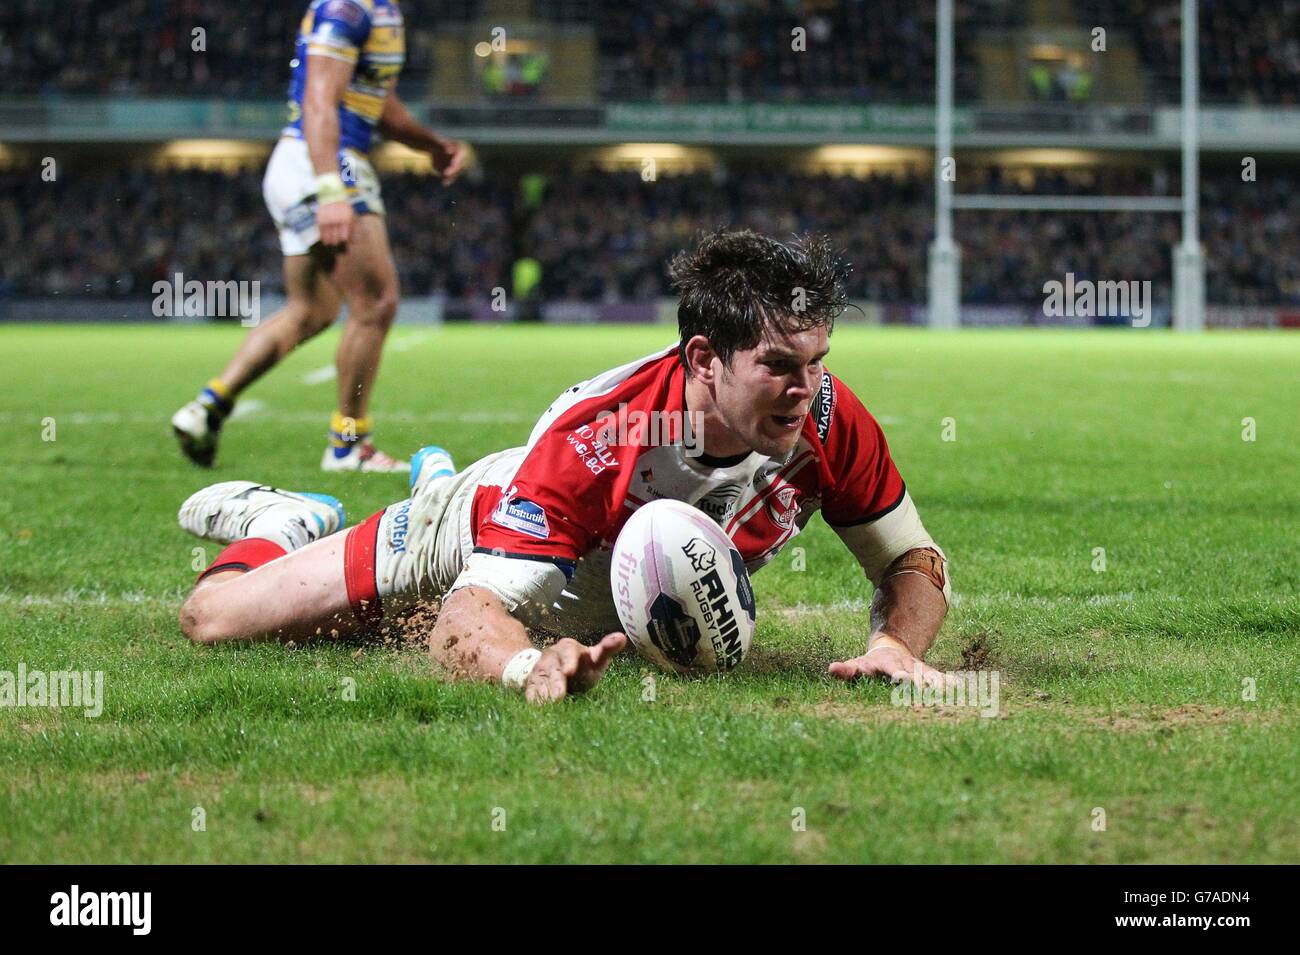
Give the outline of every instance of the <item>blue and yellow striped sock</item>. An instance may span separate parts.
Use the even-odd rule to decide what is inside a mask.
[[[359,418],[346,417],[336,410],[332,415],[329,435],[331,447],[336,458],[346,457],[354,446],[369,439],[372,429],[372,420],[369,415]]]
[[[234,398],[231,394],[230,389],[218,378],[212,378],[198,395],[196,400],[206,408],[219,419],[223,419],[230,414],[234,406]]]

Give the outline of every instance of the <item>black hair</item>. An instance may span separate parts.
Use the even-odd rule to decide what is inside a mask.
[[[680,336],[679,357],[686,366],[685,344],[695,335],[704,335],[725,366],[729,367],[736,352],[754,348],[770,330],[793,333],[825,325],[829,332],[847,304],[845,281],[850,269],[834,249],[828,237],[806,234],[795,237],[787,244],[749,230],[721,231],[702,236],[694,249],[676,254],[668,268],[673,288],[679,293],[678,319]]]

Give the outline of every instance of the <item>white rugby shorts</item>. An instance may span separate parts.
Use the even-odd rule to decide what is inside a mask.
[[[362,619],[377,620],[383,615],[385,598],[402,598],[391,602],[406,605],[416,598],[438,598],[452,586],[473,550],[472,507],[475,494],[481,483],[494,483],[498,472],[509,475],[516,469],[525,449],[517,448],[486,456],[458,473],[429,481],[412,497],[389,506],[347,531],[344,559],[349,602]]]
[[[306,141],[284,136],[279,140],[270,157],[263,181],[264,200],[278,230],[282,252],[285,256],[305,255],[320,238],[316,221],[315,176]],[[353,207],[359,215],[369,213],[385,215],[378,176],[371,163],[363,154],[351,149],[345,149],[340,159],[340,173]]]

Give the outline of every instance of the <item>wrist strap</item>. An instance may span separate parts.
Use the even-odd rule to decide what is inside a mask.
[[[531,647],[520,651],[513,656],[507,664],[503,671],[501,681],[505,687],[521,691],[541,655],[541,651]]]
[[[326,204],[347,200],[346,188],[340,175],[336,172],[319,174],[315,180],[317,200],[319,204]]]

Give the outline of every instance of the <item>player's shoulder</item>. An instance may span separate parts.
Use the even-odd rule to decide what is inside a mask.
[[[339,23],[354,29],[363,29],[369,24],[375,13],[376,0],[319,0],[315,5],[316,22],[329,21]]]
[[[676,394],[679,364],[675,345],[619,366],[575,384],[560,394],[540,417],[530,436],[529,447],[535,445],[549,435],[567,433],[583,426],[627,414],[632,411],[648,412],[652,410],[667,411],[681,405],[681,396]]]
[[[498,547],[506,534],[514,543],[508,550],[520,552],[521,546],[557,549],[572,558],[584,553],[595,543],[609,538],[623,512],[632,471],[645,446],[643,424],[649,410],[662,410],[680,387],[679,374],[672,369],[676,358],[667,349],[576,384],[558,396],[539,421],[510,476],[502,479],[502,493],[491,514],[479,522],[483,541]],[[479,508],[486,515],[489,496],[484,494]]]
[[[860,446],[862,442],[875,443],[881,437],[881,429],[876,419],[850,387],[827,369],[823,375],[817,394],[813,398],[809,414],[819,442],[828,452],[847,446]]]
[[[517,478],[557,502],[582,497],[587,504],[601,499],[611,508],[621,507],[627,472],[643,449],[645,434],[639,429],[651,410],[669,408],[678,385],[673,368],[675,356],[667,349],[607,371],[561,392],[537,421],[526,445]]]
[[[816,441],[823,464],[823,513],[829,523],[838,526],[869,522],[889,512],[901,502],[906,487],[892,459],[885,436],[877,420],[848,385],[827,371],[810,410]]]

